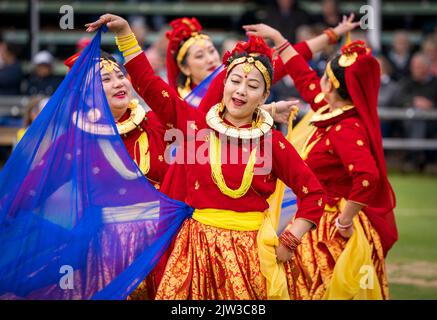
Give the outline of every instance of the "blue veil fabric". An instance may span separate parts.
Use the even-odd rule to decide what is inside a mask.
[[[152,269],[169,244],[184,220],[192,214],[192,208],[183,203],[170,199],[155,189],[143,175],[126,150],[117,130],[105,96],[100,75],[100,55],[101,29],[84,51],[41,113],[29,128],[0,173],[0,299],[125,299]]]

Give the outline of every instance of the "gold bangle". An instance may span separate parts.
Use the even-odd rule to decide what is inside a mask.
[[[138,44],[137,46],[133,48],[123,52],[123,57],[126,57],[130,55],[138,52],[142,50],[141,49]]]
[[[115,37],[116,43],[118,47],[118,49],[123,53],[123,57],[137,52],[142,49],[140,48],[139,48],[138,42],[134,34],[133,33],[129,34],[130,35],[119,37]],[[136,50],[131,50],[134,49]]]
[[[116,41],[123,41],[131,38],[134,37],[134,33],[133,32],[129,34],[124,36],[116,36]]]

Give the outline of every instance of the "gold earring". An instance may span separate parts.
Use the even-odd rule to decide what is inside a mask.
[[[260,105],[258,105],[256,109],[256,118],[255,123],[258,124],[260,117],[261,112],[260,109]]]
[[[187,90],[191,90],[190,83],[191,85],[191,79],[189,75],[188,75],[185,82],[185,89]]]

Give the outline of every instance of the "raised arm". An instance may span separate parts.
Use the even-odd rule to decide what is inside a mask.
[[[325,30],[322,34],[311,39],[306,41],[306,43],[311,51],[313,55],[321,51],[328,46],[333,44],[337,42],[342,36],[351,31],[357,28],[360,24],[360,22],[353,22],[355,17],[353,13],[348,16],[347,18],[344,14],[341,22],[334,28],[330,28]]]
[[[292,46],[307,61],[311,60],[312,56],[323,50],[326,46],[336,43],[342,36],[358,27],[361,22],[353,22],[355,17],[353,13],[348,16],[344,15],[342,21],[334,28],[328,28],[321,34],[309,40],[298,43]],[[274,38],[280,36],[279,32],[270,26],[263,24],[257,24],[253,25],[247,25],[243,26],[247,35],[253,35],[260,36],[266,39],[269,39],[275,42]],[[284,38],[278,38],[283,41],[279,45],[287,39]],[[278,48],[278,43],[274,45]]]
[[[153,70],[146,56],[139,46],[127,21],[119,16],[108,14],[104,14],[97,21],[86,25],[88,32],[92,32],[106,24],[109,30],[115,34],[117,43],[124,56],[126,69],[130,76],[133,87],[144,100],[157,116],[161,124],[169,128],[174,127],[186,132],[187,121],[196,118],[198,112],[181,99],[175,90],[159,77],[155,75]]]
[[[331,33],[327,32],[305,42],[307,49],[301,44],[294,46],[289,45],[287,40],[282,36],[280,32],[273,28],[264,24],[250,25],[242,27],[246,30],[248,35],[256,35],[272,41],[277,49],[280,59],[275,60],[276,66],[275,73],[278,69],[279,73],[274,77],[282,77],[286,74],[290,75],[294,81],[296,87],[300,94],[311,106],[316,111],[327,103],[323,100],[318,103],[314,103],[314,98],[321,92],[320,85],[320,80],[316,73],[308,65],[305,60],[308,60],[308,51],[314,54],[321,50],[332,42],[332,40],[329,35],[335,34],[336,39],[348,32],[356,28],[360,22],[353,22],[354,16],[352,13],[349,17],[344,16],[342,22],[335,28],[331,30]],[[302,56],[297,49],[301,50],[305,54]]]

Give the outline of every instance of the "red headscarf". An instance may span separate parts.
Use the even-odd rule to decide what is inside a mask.
[[[379,184],[373,200],[364,210],[368,216],[380,236],[385,255],[392,246],[398,237],[397,229],[393,210],[396,204],[395,195],[387,177],[386,165],[382,143],[382,138],[379,120],[377,110],[377,104],[380,85],[380,66],[376,59],[371,55],[371,51],[363,41],[358,40],[347,45],[342,48],[342,56],[352,57],[353,63],[345,68],[345,79],[348,92],[357,111],[366,128],[370,142],[371,150],[380,174]]]
[[[177,80],[179,75],[181,71],[177,64],[175,56],[176,56],[183,42],[187,40],[191,37],[193,33],[200,33],[202,27],[196,18],[189,18],[185,17],[174,20],[170,23],[172,30],[166,32],[166,36],[169,40],[166,59],[167,75],[169,85],[173,87],[177,92]]]
[[[76,61],[79,57],[80,56],[80,52],[79,52],[77,53],[76,53],[68,58],[64,61],[64,65],[68,67],[69,70],[67,71],[71,71],[70,70],[73,66]]]
[[[241,41],[236,44],[234,48],[231,52],[227,51],[223,57],[223,63],[226,67],[223,71],[218,74],[212,82],[206,94],[199,105],[199,109],[206,111],[212,106],[220,102],[223,98],[224,84],[228,71],[227,68],[232,61],[233,57],[237,54],[247,54],[254,53],[266,56],[269,60],[273,66],[272,54],[273,52],[261,37],[249,36],[247,42]]]

